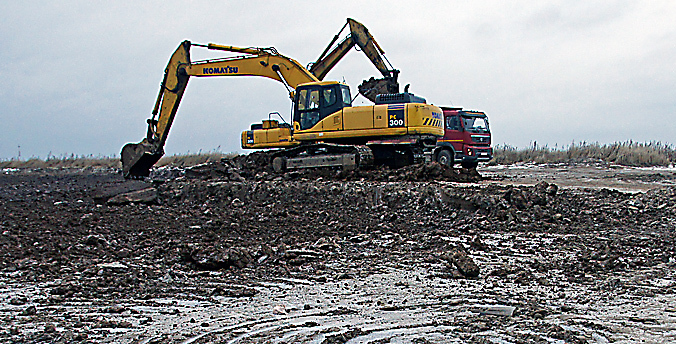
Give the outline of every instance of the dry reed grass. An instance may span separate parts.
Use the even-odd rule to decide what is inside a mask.
[[[520,149],[507,145],[499,145],[494,148],[494,159],[490,162],[494,164],[511,164],[521,162],[530,162],[542,164],[549,163],[574,163],[597,162],[639,167],[660,166],[668,166],[676,163],[676,151],[672,145],[656,142],[643,143],[628,141],[608,144],[592,143],[573,143],[569,146],[560,148],[540,147],[534,145],[528,148]]]
[[[657,166],[667,166],[676,164],[676,150],[672,145],[659,142],[640,143],[631,141],[607,144],[591,143],[573,143],[567,147],[555,148],[534,145],[528,148],[519,149],[505,144],[494,147],[494,158],[489,164],[510,164],[528,162],[543,164],[550,163],[578,163],[599,162],[603,163],[642,167]],[[0,168],[84,168],[88,167],[111,168],[121,168],[119,157],[86,156],[78,156],[73,155],[64,157],[50,157],[44,160],[37,158],[31,158],[27,160],[13,159],[0,161]],[[218,162],[221,158],[235,156],[236,153],[215,152],[184,154],[163,157],[155,166],[160,167],[166,166],[187,167],[209,162]]]
[[[26,168],[30,169],[45,168],[85,168],[89,167],[96,168],[121,168],[121,163],[119,157],[83,156],[78,156],[73,155],[66,157],[50,157],[46,159],[32,158],[27,160],[13,159],[4,161],[0,161],[0,168]],[[215,162],[224,157],[230,157],[237,154],[233,153],[207,152],[209,153],[181,154],[163,157],[155,166],[159,167],[168,166],[186,167],[208,162]]]

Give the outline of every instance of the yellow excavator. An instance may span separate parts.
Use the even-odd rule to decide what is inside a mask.
[[[182,97],[190,77],[247,76],[259,76],[277,80],[285,85],[293,102],[293,124],[281,123],[270,118],[242,133],[242,147],[251,149],[280,148],[273,153],[272,162],[275,171],[314,167],[337,166],[345,168],[366,167],[375,164],[402,166],[423,161],[423,150],[433,148],[437,137],[443,136],[442,112],[440,108],[425,103],[424,99],[408,93],[399,93],[382,95],[376,105],[352,107],[350,90],[347,85],[334,81],[322,81],[296,61],[280,54],[273,48],[244,48],[214,44],[195,44],[185,40],[179,46],[168,63],[151,118],[147,120],[148,126],[147,137],[140,142],[125,145],[122,150],[123,175],[127,178],[148,176],[150,169],[164,154],[163,148]],[[190,50],[193,46],[243,54],[239,56],[192,62],[190,58]]]

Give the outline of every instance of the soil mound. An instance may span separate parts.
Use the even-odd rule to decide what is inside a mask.
[[[389,181],[393,182],[404,181],[434,181],[477,182],[483,179],[476,169],[453,168],[433,162],[408,166],[396,169],[392,169],[382,166],[366,170],[345,171],[335,168],[319,168],[288,171],[284,173],[275,173],[271,167],[271,152],[254,152],[229,158],[224,158],[219,162],[210,162],[186,168],[161,168],[154,171],[151,178],[174,178],[180,176],[195,179],[223,179],[231,181],[260,180],[282,180],[305,179],[315,180],[319,178],[326,180],[335,180],[352,181],[356,180],[375,181]]]

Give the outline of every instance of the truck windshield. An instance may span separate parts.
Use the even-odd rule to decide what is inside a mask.
[[[463,116],[463,125],[465,129],[469,132],[478,133],[485,133],[489,132],[488,122],[486,118],[480,117],[475,117]]]

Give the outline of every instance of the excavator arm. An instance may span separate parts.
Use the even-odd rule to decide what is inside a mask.
[[[164,76],[151,118],[147,120],[148,126],[147,136],[140,143],[129,143],[123,147],[121,154],[123,174],[126,178],[133,177],[144,177],[149,175],[149,170],[164,154],[163,148],[190,76],[203,77],[234,76],[257,76],[266,77],[283,83],[292,97],[294,89],[300,84],[319,81],[316,77],[296,61],[280,54],[273,48],[243,48],[213,44],[204,45],[183,41],[172,56],[165,70]],[[219,50],[245,54],[242,56],[193,62],[190,59],[190,46],[198,46],[207,48],[211,50]]]
[[[328,73],[347,53],[353,47],[358,46],[380,72],[384,78],[380,79],[372,78],[359,86],[359,92],[368,99],[375,102],[375,95],[383,93],[399,93],[399,85],[397,80],[399,71],[393,68],[384,55],[384,51],[377,42],[364,25],[348,17],[347,22],[339,32],[333,39],[318,59],[310,65],[309,69],[318,79],[322,80]],[[334,47],[333,47],[343,31],[348,25],[350,28],[350,34]]]

